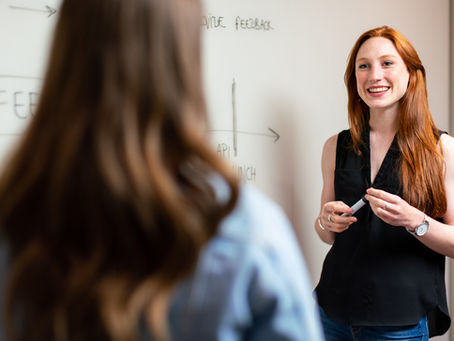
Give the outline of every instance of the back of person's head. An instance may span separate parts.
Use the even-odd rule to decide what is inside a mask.
[[[239,186],[229,167],[217,158],[208,141],[200,61],[200,28],[201,8],[198,0],[92,0],[82,3],[77,0],[63,0],[37,111],[18,144],[7,160],[7,165],[0,176],[0,222],[2,234],[10,254],[6,310],[8,334],[12,340],[134,340],[140,318],[148,322],[156,336],[165,336],[166,309],[171,290],[194,269],[200,249],[216,232],[220,221],[234,207]],[[219,174],[230,187],[231,197],[226,203],[217,200],[211,182],[212,174]]]
[[[418,208],[433,216],[441,217],[446,210],[446,199],[443,181],[443,160],[438,143],[440,135],[429,110],[425,69],[415,49],[411,43],[402,33],[388,26],[381,26],[364,32],[357,40],[350,53],[344,77],[348,95],[348,113],[351,132],[355,150],[359,153],[359,147],[362,142],[361,134],[369,121],[369,108],[361,99],[358,93],[356,75],[356,58],[359,50],[365,41],[371,38],[380,37],[390,40],[403,60],[409,73],[408,87],[400,102],[397,133],[397,141],[402,155],[401,174],[400,179],[404,198]]]

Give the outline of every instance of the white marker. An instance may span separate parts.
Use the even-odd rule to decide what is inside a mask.
[[[350,216],[354,214],[367,203],[367,200],[363,197],[354,204],[351,208],[353,212],[351,213],[342,213],[341,216]]]

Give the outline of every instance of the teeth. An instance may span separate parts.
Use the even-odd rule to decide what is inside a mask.
[[[388,88],[386,87],[379,87],[377,88],[369,88],[368,91],[372,93],[376,93],[381,92],[388,90]]]

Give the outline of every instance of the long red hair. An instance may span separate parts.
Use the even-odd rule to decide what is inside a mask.
[[[400,102],[400,110],[396,138],[401,153],[400,178],[403,198],[412,205],[434,217],[442,217],[446,211],[447,203],[444,185],[444,164],[439,131],[435,125],[428,104],[425,70],[416,51],[408,39],[395,29],[387,26],[383,26],[366,31],[360,36],[351,50],[344,78],[348,94],[348,114],[351,133],[355,152],[360,153],[359,147],[363,143],[361,134],[369,120],[369,108],[360,98],[357,89],[357,82],[355,74],[355,64],[358,51],[365,41],[373,37],[382,37],[391,41],[404,61],[410,74],[408,88]]]

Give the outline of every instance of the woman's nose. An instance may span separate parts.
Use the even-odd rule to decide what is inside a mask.
[[[383,77],[383,71],[381,67],[379,66],[374,65],[370,67],[369,80],[374,81],[381,80]]]

